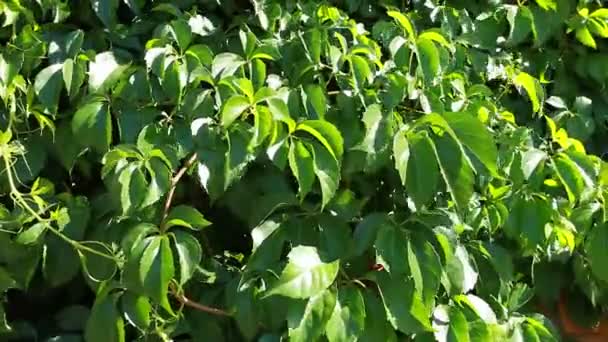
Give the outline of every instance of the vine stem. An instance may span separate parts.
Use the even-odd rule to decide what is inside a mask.
[[[41,217],[23,198],[22,194],[17,189],[12,175],[11,164],[7,155],[3,153],[3,157],[6,168],[7,176],[10,188],[10,193],[15,201],[24,209],[40,222],[48,222],[49,220]],[[82,244],[66,236],[48,224],[47,229],[77,250],[86,251],[90,253],[116,262],[122,261],[114,256],[96,250]]]
[[[180,180],[191,166],[192,166],[197,159],[198,155],[195,151],[190,157],[172,178],[169,190],[164,204],[162,217],[160,227],[160,231],[163,232],[165,231],[165,225],[173,199],[176,188]]]
[[[177,185],[187,171],[196,161],[198,157],[198,153],[194,152],[172,178],[170,186],[163,208],[163,213],[160,226],[161,233],[164,233],[166,229],[166,222],[172,203]],[[173,284],[171,284],[171,293],[183,306],[187,306],[196,310],[218,316],[230,317],[231,315],[226,311],[201,304],[191,300],[185,295],[177,290]]]
[[[184,306],[186,306],[196,310],[218,316],[229,317],[233,316],[231,314],[223,310],[208,306],[191,300],[186,296],[182,293],[178,292],[172,283],[171,289],[173,296]]]

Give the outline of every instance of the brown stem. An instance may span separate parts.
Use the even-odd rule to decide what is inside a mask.
[[[219,316],[230,317],[231,315],[227,312],[223,310],[207,306],[191,300],[181,293],[173,292],[173,295],[182,305],[187,306],[196,310]]]
[[[165,227],[165,223],[169,213],[173,199],[176,187],[180,180],[190,167],[196,160],[198,156],[197,153],[193,153],[190,157],[178,171],[171,180],[170,188],[167,195],[163,209],[163,213],[160,226],[160,230],[164,231]]]

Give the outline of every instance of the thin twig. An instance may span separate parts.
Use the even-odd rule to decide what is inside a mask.
[[[171,292],[174,297],[183,305],[192,308],[196,310],[218,316],[231,317],[231,314],[223,310],[205,305],[191,300],[186,296],[182,293],[178,292],[173,283],[171,285]]]
[[[164,231],[165,227],[165,223],[169,213],[173,199],[176,188],[180,180],[187,171],[192,164],[196,161],[198,156],[195,151],[190,157],[172,178],[170,186],[164,205],[163,210],[163,214],[160,227],[160,231]]]

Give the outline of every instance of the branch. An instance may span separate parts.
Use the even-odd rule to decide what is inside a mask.
[[[196,160],[198,156],[195,151],[190,157],[178,171],[171,180],[170,188],[167,195],[163,209],[163,213],[160,226],[160,230],[164,231],[165,222],[168,216],[171,206],[176,188],[180,180],[187,171],[189,167],[193,165]]]

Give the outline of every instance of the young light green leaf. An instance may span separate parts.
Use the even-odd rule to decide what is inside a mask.
[[[266,294],[265,296],[276,295],[280,295],[292,298],[298,298],[302,299],[311,297],[320,294],[333,283],[337,275],[339,268],[339,260],[328,263],[322,262],[315,247],[305,246],[299,246],[292,249],[288,255],[289,262],[282,272],[280,277],[277,281]]]
[[[207,221],[201,213],[196,209],[190,206],[184,205],[178,205],[170,210],[169,214],[166,219],[165,224],[165,229],[168,229],[173,226],[180,226],[195,230],[200,230],[212,224],[211,222]]]
[[[221,114],[221,122],[224,127],[228,127],[246,110],[250,107],[250,103],[247,97],[240,95],[236,95],[229,98],[224,105]]]

